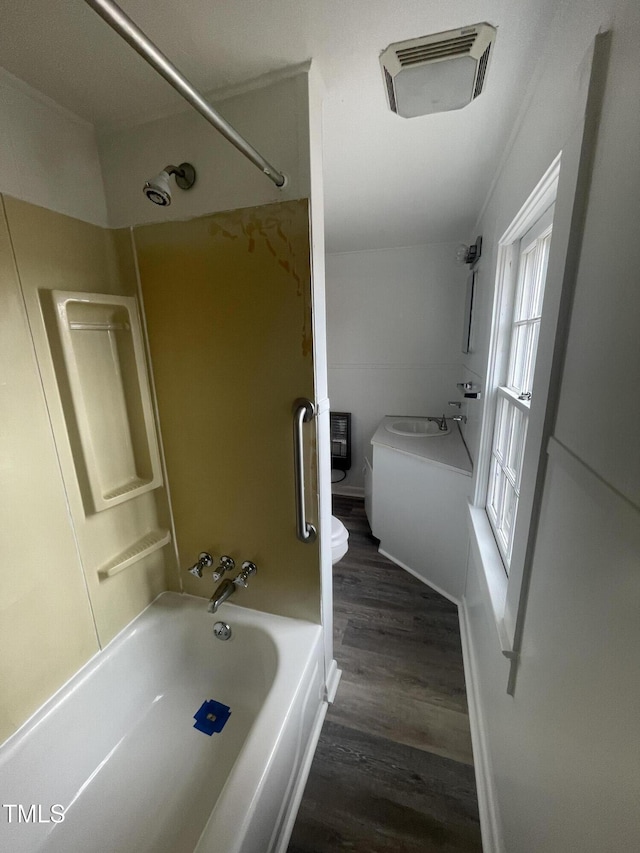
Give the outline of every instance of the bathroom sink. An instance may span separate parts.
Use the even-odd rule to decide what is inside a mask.
[[[385,429],[389,432],[403,436],[420,438],[427,437],[442,436],[448,434],[449,430],[440,430],[438,424],[434,421],[425,418],[419,419],[405,418],[407,419],[397,420],[389,424],[385,425]]]

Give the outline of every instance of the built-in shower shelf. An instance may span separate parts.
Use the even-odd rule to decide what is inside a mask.
[[[127,296],[53,290],[52,294],[67,378],[59,377],[61,388],[67,386],[70,393],[64,395],[65,414],[69,423],[75,464],[86,501],[87,513],[104,511],[162,485],[162,476],[150,388],[145,364],[142,331],[135,299]]]
[[[129,492],[141,490],[152,482],[147,479],[135,478],[129,482],[121,485],[103,494],[103,498],[106,502],[128,494]]]
[[[73,331],[129,331],[130,327],[128,323],[113,323],[91,322],[69,322],[69,329]]]
[[[150,532],[123,551],[106,564],[100,568],[98,573],[102,578],[112,577],[166,545],[171,541],[171,533],[167,530],[157,529]]]

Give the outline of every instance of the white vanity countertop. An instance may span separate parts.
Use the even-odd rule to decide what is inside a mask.
[[[445,467],[467,476],[472,476],[472,464],[465,444],[462,437],[458,423],[448,421],[449,431],[446,435],[422,436],[405,436],[387,431],[386,426],[403,419],[398,416],[387,416],[380,423],[371,441],[372,446],[385,447],[437,465]],[[416,420],[408,416],[408,420]]]

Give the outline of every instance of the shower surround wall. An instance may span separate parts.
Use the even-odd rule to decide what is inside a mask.
[[[292,402],[298,397],[314,398],[309,227],[309,208],[306,199],[222,213],[196,219],[135,228],[134,233],[163,438],[181,565],[189,565],[202,550],[256,563],[259,571],[233,602],[284,615],[320,622],[320,579],[318,543],[304,544],[295,538]],[[317,524],[315,455],[307,459],[307,470],[315,471],[308,483],[308,516]],[[196,595],[211,595],[214,587],[207,572],[205,581],[184,575],[184,589]],[[314,434],[314,423],[305,428],[308,448]]]
[[[67,508],[64,491],[16,269],[13,261],[4,207],[0,211],[0,358],[3,368],[0,413],[3,463],[0,470],[0,510],[3,521],[0,537],[2,557],[0,576],[0,642],[3,652],[0,658],[0,743],[99,648]]]
[[[8,428],[2,442],[8,463],[3,474],[3,561],[0,596],[5,610],[0,621],[2,698],[0,708],[0,740],[8,735],[79,667],[165,589],[177,589],[178,579],[172,547],[161,548],[110,579],[99,576],[99,569],[154,528],[170,529],[166,492],[163,486],[97,513],[83,496],[78,461],[79,449],[51,296],[52,289],[130,295],[135,293],[136,279],[128,232],[112,231],[6,196],[3,200],[2,280],[0,286],[8,309],[2,312],[2,340],[15,344],[2,361],[23,378],[19,384],[8,383],[3,394],[3,422]]]

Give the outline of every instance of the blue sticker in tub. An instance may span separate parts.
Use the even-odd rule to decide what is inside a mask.
[[[196,722],[193,727],[210,736],[214,733],[221,732],[228,720],[231,713],[230,707],[218,702],[214,700],[206,700],[194,716]]]

